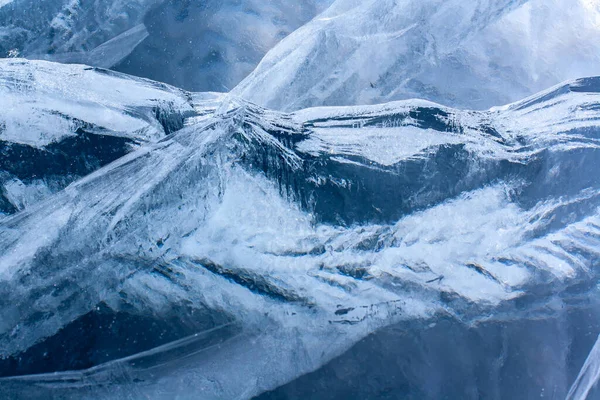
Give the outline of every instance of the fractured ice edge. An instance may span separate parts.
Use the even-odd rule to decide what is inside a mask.
[[[563,308],[586,308],[598,295],[600,225],[600,78],[586,78],[566,83],[517,103],[485,111],[463,111],[416,99],[373,106],[308,109],[289,114],[268,110],[231,96],[190,94],[143,80],[81,67],[19,61],[23,65],[2,75],[3,82],[18,81],[40,104],[4,95],[17,105],[0,124],[4,150],[27,145],[27,154],[65,166],[64,157],[79,157],[86,170],[57,169],[51,176],[61,184],[21,206],[6,211],[0,223],[0,392],[4,397],[107,398],[250,398],[316,369],[378,329],[401,323],[424,324],[450,317],[470,326],[491,321],[549,317]],[[136,141],[135,147],[121,147],[101,161],[90,163],[78,149],[99,135]],[[13,170],[17,157],[2,172],[23,185],[45,184],[45,163],[28,165],[26,177]],[[59,88],[27,84],[42,81],[44,67],[65,78]],[[179,121],[174,128],[157,117],[157,100],[170,99],[167,121]],[[93,101],[82,104],[69,97],[86,88]],[[50,124],[57,127],[51,139],[34,134]],[[82,106],[58,109],[60,95]],[[117,123],[122,119],[137,124],[138,129],[128,131]],[[112,116],[99,122],[98,106]],[[117,141],[99,142],[100,149],[112,148]],[[110,97],[115,89],[122,89],[121,97]],[[30,71],[19,79],[17,71]]]

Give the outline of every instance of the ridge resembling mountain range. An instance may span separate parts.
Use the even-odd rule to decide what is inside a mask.
[[[0,61],[0,397],[41,399],[204,398],[293,398],[293,382],[304,382],[300,397],[349,354],[387,353],[380,360],[405,359],[384,344],[380,349],[364,340],[380,337],[390,344],[407,333],[422,352],[441,341],[463,343],[470,352],[464,359],[448,360],[452,353],[410,359],[392,372],[392,386],[366,384],[357,389],[364,397],[390,395],[411,398],[529,398],[550,392],[555,398],[584,399],[595,394],[597,347],[589,353],[595,329],[600,329],[599,283],[600,273],[600,73],[597,62],[598,4],[592,1],[375,1],[336,0],[325,11],[274,46],[250,75],[223,69],[221,78],[242,82],[228,93],[194,92],[101,67],[14,58]],[[146,22],[165,11],[164,30],[173,17],[185,25],[208,12],[217,22],[228,5],[139,1],[118,30],[110,17],[100,21],[97,53],[89,29],[73,30],[80,17],[104,10],[84,10],[86,3],[74,2],[69,5],[86,12],[70,14],[72,40],[41,34],[37,40],[12,23],[0,41],[22,39],[23,49],[41,49],[49,39],[64,52],[41,51],[42,58],[81,61],[82,53],[92,63],[114,49],[120,63],[148,49],[153,28]],[[310,3],[285,23],[271,13],[291,14],[294,5],[275,2],[252,14],[257,2],[238,3],[231,19],[269,20],[263,28],[299,25],[327,3]],[[546,364],[530,351],[516,351],[527,327],[554,323],[555,329],[540,334]],[[8,15],[29,2],[16,0],[0,6],[0,20]],[[367,376],[382,365],[364,365],[347,375]],[[212,66],[202,63],[197,76],[221,63],[237,69],[226,57]],[[256,46],[253,57],[242,60],[247,71],[265,46]],[[448,364],[456,364],[460,379],[449,379]],[[227,31],[227,23],[215,23],[214,31]],[[169,42],[177,36],[160,35],[155,40]],[[123,18],[119,1],[110,10]],[[55,15],[45,7],[39,18]],[[328,397],[315,386],[313,396]],[[478,338],[470,348],[464,337]],[[576,28],[568,19],[580,17]],[[39,8],[61,3],[41,2]]]

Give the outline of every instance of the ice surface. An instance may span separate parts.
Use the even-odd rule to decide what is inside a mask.
[[[162,126],[156,115],[163,113],[166,119],[183,119],[194,111],[184,91],[156,83],[79,65],[64,65],[39,61],[28,61],[20,59],[2,59],[0,63],[0,106],[3,110],[0,134],[1,140],[41,147],[75,134],[80,128],[111,135],[146,141],[154,141],[163,138],[169,126]]]
[[[598,3],[588,0],[514,0],[492,1],[487,0],[369,1],[337,0],[330,8],[284,40],[268,53],[256,70],[235,89],[235,94],[266,107],[288,111],[311,106],[370,104],[402,99],[423,98],[450,106],[481,109],[514,101],[566,80],[600,74],[599,60],[600,9]]]
[[[229,91],[253,70],[267,51],[283,38],[308,21],[330,4],[332,0],[277,0],[273,1],[251,0],[238,1],[232,0],[189,1],[165,0],[15,0],[4,5],[0,1],[0,57],[6,57],[13,51],[27,58],[61,62],[78,63],[105,68],[115,67],[116,70],[157,80],[190,90],[201,91]]]
[[[53,192],[64,188],[67,184],[120,157],[141,143],[158,141],[170,133],[184,127],[185,119],[197,113],[190,95],[183,91],[169,86],[108,71],[79,65],[64,65],[40,61],[30,61],[19,59],[1,59],[0,64],[0,164],[0,212],[9,213],[19,210]]]
[[[589,396],[591,391],[597,386],[600,379],[600,337],[599,337],[588,357],[576,381],[567,396],[567,400],[581,400],[592,399]]]
[[[46,54],[37,57],[46,60],[64,63],[74,63],[90,65],[103,68],[111,68],[120,62],[125,58],[141,43],[147,38],[149,34],[144,24],[139,24],[102,44],[92,50],[85,52],[74,52]]]
[[[267,52],[282,39],[304,24],[330,4],[332,0],[245,0],[241,1],[227,0],[217,0],[186,2],[167,0],[147,14],[144,21],[151,35],[122,62],[115,66],[116,70],[161,81],[190,90],[228,92],[252,71]]]
[[[598,391],[598,343],[583,363],[598,329],[600,227],[600,77],[599,62],[600,5],[593,0],[417,0],[205,1],[0,0],[0,53],[93,66],[13,59],[0,60],[0,398],[79,399],[170,398],[249,399],[318,369],[317,377],[354,354],[363,360],[343,387],[358,385],[357,395],[412,395],[420,399],[517,397],[592,398]],[[389,388],[363,385],[374,359],[380,356],[395,381]],[[228,91],[247,75],[273,45],[257,69],[229,94],[188,92],[163,84],[96,67],[110,67],[195,89]],[[382,347],[363,344],[381,337]],[[310,23],[287,35],[325,9]]]
[[[101,1],[95,0],[83,2],[76,0],[13,0],[0,9],[0,54],[3,58],[11,50],[17,50],[24,56],[41,57],[47,54],[57,54],[89,51],[120,34],[141,23],[144,16],[149,9],[161,0],[121,0]]]
[[[397,324],[367,337],[343,355],[319,369],[273,391],[257,397],[256,400],[299,400],[394,399],[411,400],[470,399],[502,400],[507,399],[564,399],[597,338],[596,333],[600,331],[600,311],[596,299],[589,298],[576,306],[572,304],[550,317],[540,318],[523,318],[500,321],[490,321],[472,326],[463,324],[452,318],[441,318],[432,323]],[[591,392],[588,399],[598,399],[597,394]]]
[[[597,293],[600,240],[600,180],[595,172],[600,158],[598,117],[600,93],[596,78],[569,82],[515,104],[483,112],[459,110],[424,101],[406,101],[374,106],[310,109],[288,114],[271,111],[230,96],[196,95],[190,97],[198,115],[186,121],[186,126],[160,141],[148,143],[41,202],[0,221],[0,305],[0,356],[17,357],[46,339],[60,342],[67,328],[101,305],[117,313],[168,316],[174,306],[198,308],[201,318],[230,322],[239,328],[231,331],[216,324],[206,333],[208,342],[183,357],[169,346],[164,353],[141,354],[142,366],[130,358],[83,371],[0,379],[0,392],[43,397],[47,390],[65,398],[182,397],[251,398],[323,365],[372,332],[391,324],[434,321],[448,315],[466,324],[551,316]]]

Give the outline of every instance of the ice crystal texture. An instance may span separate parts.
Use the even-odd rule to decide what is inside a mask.
[[[284,40],[269,53],[254,72],[236,89],[236,93],[261,105],[287,111],[312,106],[369,104],[401,99],[422,98],[461,108],[482,109],[515,101],[565,80],[600,74],[600,42],[596,39],[600,34],[600,6],[597,1],[583,0],[453,0],[449,1],[435,0],[373,0],[369,1],[337,0],[328,10]]]
[[[0,59],[0,397],[12,399],[387,399],[520,399],[541,398],[594,399],[598,397],[600,312],[600,133],[599,6],[595,1],[473,0],[288,2],[38,1],[13,0],[0,5],[0,46],[12,58]],[[150,63],[157,48],[168,49],[169,58]],[[179,84],[202,92],[176,88],[148,77]],[[273,47],[252,73],[258,59]]]

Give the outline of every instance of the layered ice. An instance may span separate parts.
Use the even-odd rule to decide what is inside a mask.
[[[69,183],[122,156],[141,143],[157,141],[184,126],[185,119],[196,114],[192,95],[173,87],[104,70],[78,65],[64,65],[40,61],[28,61],[20,59],[0,59],[0,154],[0,212],[11,213],[63,188]]]
[[[0,220],[0,309],[0,355],[3,359],[0,393],[41,398],[49,394],[62,398],[120,398],[127,397],[249,399],[323,365],[367,335],[389,325],[406,322],[427,324],[448,315],[466,324],[551,316],[566,307],[576,308],[598,293],[598,260],[600,245],[600,182],[598,178],[600,79],[590,78],[565,83],[524,101],[488,111],[464,111],[425,101],[404,101],[375,106],[309,109],[290,114],[271,111],[231,96],[204,101],[219,107],[189,120],[186,127],[159,141],[147,144],[16,215]],[[108,316],[121,328],[119,352],[107,361],[101,343],[87,352],[88,361],[80,367],[54,359],[57,345],[90,321]],[[178,315],[182,332],[202,332],[153,350],[136,347],[132,340],[146,324]],[[18,359],[31,361],[37,370],[15,368]],[[75,352],[79,341],[69,340]]]
[[[392,1],[369,1],[337,0],[323,13],[284,40],[268,53],[256,70],[235,89],[236,94],[262,106],[288,111],[314,106],[370,104],[402,99],[421,98],[452,106],[471,109],[482,109],[515,101],[563,81],[600,74],[599,61],[600,8],[596,0],[548,0]]]
[[[188,93],[174,87],[82,65],[65,65],[40,61],[30,61],[19,59],[4,59],[0,61],[1,103],[2,111],[1,136],[2,140],[39,147],[63,140],[66,136],[72,136],[79,129],[145,141],[155,141],[182,127],[184,119],[194,112]]]
[[[569,81],[507,106],[475,111],[513,101],[568,78],[598,74],[598,3],[588,0],[365,1],[337,0],[323,13],[275,47],[248,78],[229,95],[190,92],[99,68],[16,59],[0,61],[0,213],[0,241],[0,398],[251,398],[325,365],[363,339],[396,328],[431,336],[413,347],[446,345],[451,335],[467,337],[454,343],[487,349],[503,336],[498,361],[532,375],[522,394],[578,399],[593,396],[598,377],[598,344],[583,365],[567,365],[571,348],[544,353],[544,364],[561,363],[555,370],[533,365],[533,350],[521,347],[527,365],[510,364],[505,326],[544,331],[565,314],[580,316],[597,309],[600,238],[600,117],[600,77]],[[45,1],[14,0],[0,5],[0,46],[5,53],[111,67],[200,89],[228,90],[251,70],[268,48],[330,4],[326,1],[295,2]],[[501,399],[502,367],[495,364],[489,375],[469,374],[481,388],[461,387],[455,393]],[[438,398],[448,386],[421,376],[411,381],[422,398]],[[555,341],[542,337],[547,346],[568,343],[570,333],[556,327]],[[490,336],[469,342],[471,327]],[[572,320],[573,329],[595,330],[594,325]],[[422,364],[433,365],[443,356],[424,355]],[[582,369],[577,379],[564,371]]]

